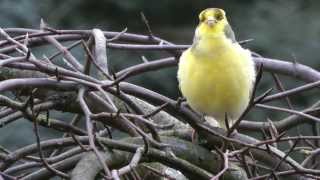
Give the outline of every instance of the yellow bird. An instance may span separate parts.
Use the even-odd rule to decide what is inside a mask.
[[[234,34],[227,20],[224,10],[216,8],[209,8],[202,11],[199,15],[199,24],[196,29],[192,46],[183,53],[180,58],[178,72],[178,77],[180,89],[182,93],[185,97],[189,105],[195,110],[205,115],[211,116],[219,122],[221,128],[226,128],[224,120],[226,114],[228,117],[228,124],[232,125],[239,117],[248,105],[255,78],[255,66],[250,51],[241,47],[235,39]]]

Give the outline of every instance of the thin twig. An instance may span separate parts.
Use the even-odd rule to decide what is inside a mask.
[[[286,91],[285,90],[284,86],[281,81],[277,74],[273,73],[271,73],[272,76],[275,82],[278,89],[282,92]],[[289,96],[285,97],[285,99],[290,109],[293,109],[293,106],[291,101],[289,97],[287,97]]]
[[[152,32],[151,28],[149,24],[149,22],[143,12],[140,12],[141,18],[144,23],[146,26],[149,34],[149,38],[153,40],[154,38],[154,36]]]
[[[138,166],[138,164],[141,159],[143,155],[144,149],[142,146],[141,148],[137,148],[137,149],[130,162],[128,165],[117,170],[117,174],[122,175],[131,171]]]
[[[108,167],[103,160],[102,155],[101,157],[100,153],[95,145],[95,141],[94,137],[92,124],[90,116],[92,114],[87,105],[84,99],[85,91],[84,87],[79,90],[78,96],[80,105],[85,115],[86,125],[86,126],[88,133],[90,148],[93,149],[93,150],[102,166],[107,176],[107,177],[111,177],[111,173]]]
[[[219,180],[222,175],[227,171],[229,167],[229,163],[228,156],[229,150],[226,150],[225,154],[224,152],[223,155],[223,163],[224,161],[223,165],[224,165],[222,170],[217,174],[213,177],[212,176],[211,180]]]
[[[40,140],[38,128],[38,125],[36,117],[33,120],[34,127],[34,131],[36,138],[36,140],[38,148],[39,156],[43,163],[46,168],[53,173],[63,178],[67,178],[68,180],[69,176],[68,175],[56,169],[55,169],[49,165],[49,164],[43,156],[42,147],[41,149]]]
[[[262,104],[256,104],[256,107],[266,109],[278,111],[285,112],[301,116],[302,117],[312,120],[319,123],[320,122],[320,118],[318,118],[314,116],[308,114],[302,113],[304,112],[289,109],[285,108],[284,108],[273,106]]]
[[[53,37],[51,36],[44,36],[46,37],[42,37],[46,40],[59,50],[61,51],[66,61],[65,62],[70,65],[69,66],[75,70],[82,72],[83,72],[83,65],[81,65],[77,59],[72,55],[68,49],[68,48],[65,47],[58,41]],[[40,28],[43,29],[48,26],[46,24],[41,18]]]

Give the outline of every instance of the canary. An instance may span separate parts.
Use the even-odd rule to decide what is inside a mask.
[[[183,52],[180,58],[177,75],[180,89],[188,104],[195,110],[207,116],[211,116],[219,123],[221,128],[226,128],[225,119],[227,115],[228,124],[231,125],[237,120],[248,105],[250,99],[251,93],[255,78],[255,66],[250,51],[241,47],[235,39],[234,32],[229,24],[224,10],[217,8],[209,8],[202,11],[199,15],[199,23],[196,29],[192,46]]]

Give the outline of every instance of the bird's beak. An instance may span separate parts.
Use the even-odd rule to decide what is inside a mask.
[[[206,21],[206,24],[210,26],[211,27],[215,24],[216,24],[217,21],[216,20],[214,17],[208,17]]]

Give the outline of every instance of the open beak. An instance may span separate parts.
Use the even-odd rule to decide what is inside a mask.
[[[206,24],[207,24],[211,27],[217,22],[215,18],[213,17],[208,17],[207,21],[206,19]]]

